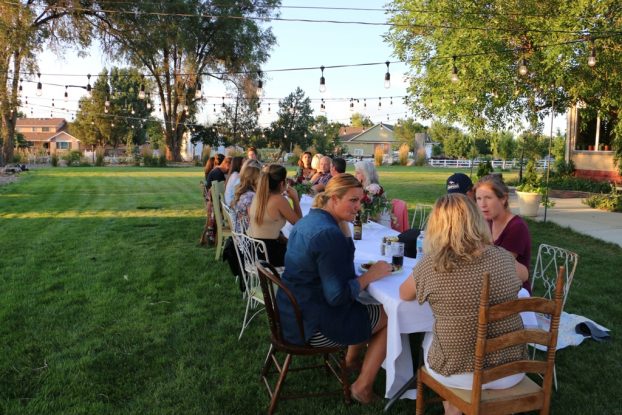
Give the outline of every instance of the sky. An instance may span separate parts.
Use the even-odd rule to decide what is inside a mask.
[[[277,40],[271,52],[271,57],[262,67],[264,74],[264,100],[259,122],[262,127],[268,126],[277,116],[278,105],[276,101],[285,97],[299,87],[311,98],[314,115],[326,115],[329,120],[348,124],[352,113],[349,109],[349,98],[356,98],[354,111],[369,116],[372,121],[391,124],[412,115],[401,101],[406,94],[406,64],[390,63],[391,87],[384,89],[385,61],[395,61],[391,46],[382,39],[389,26],[306,22],[271,21],[270,25]],[[107,61],[95,45],[87,51],[88,57],[79,57],[76,50],[66,50],[61,57],[49,51],[44,52],[39,59],[41,82],[59,84],[58,88],[47,84],[41,97],[35,97],[36,77],[34,83],[24,83],[24,94],[30,103],[21,109],[30,117],[64,117],[71,120],[77,109],[78,98],[87,92],[77,88],[69,88],[69,101],[64,102],[65,85],[86,85],[88,73],[96,75],[104,68],[124,65]],[[283,0],[280,17],[288,19],[303,19],[386,23],[385,0],[344,0],[338,1]],[[199,123],[213,123],[218,116],[223,97],[231,94],[219,81],[210,80],[203,84],[204,95],[215,97],[207,99],[197,119]],[[320,66],[367,64],[376,62],[381,65],[325,69],[324,74],[327,89],[325,93],[319,93]],[[316,69],[299,71],[269,72],[273,70],[312,67]],[[556,127],[565,130],[565,119],[561,117],[555,120]],[[320,108],[321,98],[325,99],[326,113],[321,113]],[[333,8],[360,8],[377,10],[337,10]],[[429,120],[416,120],[428,126]],[[307,6],[315,8],[299,8]]]

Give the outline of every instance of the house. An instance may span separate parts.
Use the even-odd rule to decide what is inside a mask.
[[[622,178],[614,161],[614,153],[611,148],[613,137],[612,128],[617,120],[614,115],[601,119],[600,115],[591,118],[585,110],[585,105],[575,105],[567,110],[567,136],[565,154],[566,162],[572,161],[575,166],[575,176],[600,181],[611,181],[622,185]]]
[[[81,151],[81,145],[79,140],[67,132],[67,121],[63,118],[18,118],[16,124],[16,132],[21,134],[35,152],[40,150],[49,155],[63,152],[76,151]]]
[[[347,148],[347,152],[354,156],[361,157],[368,157],[373,156],[377,148],[381,148],[385,155],[392,154],[392,146],[397,144],[394,137],[393,125],[379,123],[367,129],[363,127],[341,127],[339,133],[339,139],[343,146]]]

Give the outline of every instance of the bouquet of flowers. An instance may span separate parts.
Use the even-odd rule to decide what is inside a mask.
[[[294,188],[297,191],[299,199],[301,198],[303,194],[310,194],[312,189],[311,183],[307,180],[305,180],[303,176],[299,176],[294,179],[290,178],[287,179],[289,186]]]
[[[364,214],[370,219],[377,219],[385,211],[391,211],[391,204],[387,199],[383,189],[379,184],[372,183],[364,189],[364,195],[362,201],[362,209]]]

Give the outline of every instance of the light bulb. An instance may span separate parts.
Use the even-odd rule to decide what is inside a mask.
[[[42,94],[42,83],[40,82],[40,78],[41,74],[39,73],[37,73],[38,79],[36,94],[37,96],[41,96]]]
[[[200,99],[202,98],[201,83],[199,82],[197,82],[197,85],[195,93],[195,99]]]
[[[588,58],[588,66],[593,67],[596,65],[596,55],[594,46],[592,46],[590,55]]]
[[[525,59],[523,58],[522,57],[521,62],[518,71],[521,76],[525,76],[528,72],[527,64]]]
[[[387,72],[385,73],[384,82],[384,88],[388,89],[391,85],[390,79],[389,64],[390,64],[389,61],[386,61],[385,63],[387,67]]]
[[[321,72],[322,74],[320,80],[319,91],[320,93],[324,93],[326,90],[325,78],[323,74],[324,68],[325,70],[324,66],[321,66]]]

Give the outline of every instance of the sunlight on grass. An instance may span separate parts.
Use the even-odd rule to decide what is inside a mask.
[[[176,209],[147,209],[132,211],[127,211],[104,210],[100,211],[88,210],[84,211],[68,210],[56,213],[50,212],[34,212],[8,213],[0,213],[0,219],[64,219],[87,218],[174,218],[178,217],[193,218],[200,218],[205,217],[205,211],[202,209],[184,210]]]

